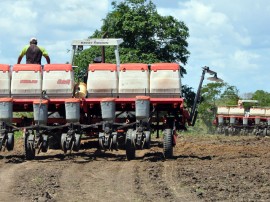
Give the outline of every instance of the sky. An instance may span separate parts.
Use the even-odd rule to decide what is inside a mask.
[[[181,83],[186,84],[192,87],[196,91],[201,77],[202,67],[207,66],[218,73],[218,76],[230,85],[236,86],[240,95],[258,90],[262,90],[270,92],[270,86],[268,83],[270,76],[270,71],[269,67],[270,61],[270,28],[269,24],[270,16],[270,4],[268,0],[236,0],[232,1],[224,0],[152,0],[156,6],[159,13],[164,16],[170,15],[185,23],[189,29],[190,36],[188,40],[190,55],[186,66],[187,73]],[[100,29],[103,20],[112,9],[111,4],[112,0],[67,0],[63,1],[49,0],[0,0],[0,64],[16,64],[18,56],[22,48],[29,43],[30,38],[35,37],[38,39],[38,44],[47,50],[51,59],[51,63],[65,63],[70,60],[71,56],[70,50],[72,41],[78,39],[85,39],[91,35],[96,29]],[[47,60],[43,59],[41,63],[45,64]],[[25,57],[21,62],[25,64]],[[205,84],[209,81],[205,80]]]

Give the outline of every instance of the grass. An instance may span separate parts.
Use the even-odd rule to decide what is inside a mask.
[[[23,136],[23,132],[21,131],[16,131],[15,130],[14,135],[15,140],[21,139]]]
[[[13,115],[13,117],[20,118],[22,117],[33,118],[33,112],[14,112]]]

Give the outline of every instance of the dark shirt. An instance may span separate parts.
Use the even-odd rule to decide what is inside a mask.
[[[42,47],[35,44],[31,44],[26,46],[21,50],[20,57],[24,57],[22,56],[26,55],[26,63],[29,64],[41,64],[41,61],[42,55],[46,57],[48,54],[46,50]]]
[[[26,53],[26,63],[29,64],[41,64],[42,52],[38,46],[34,44],[31,44],[27,50]]]

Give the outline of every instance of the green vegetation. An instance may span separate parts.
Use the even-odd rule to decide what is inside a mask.
[[[22,117],[33,118],[33,112],[14,112],[13,115],[13,117],[21,118]]]
[[[33,112],[14,112],[13,115],[13,117],[20,118],[25,117],[29,118],[33,118]],[[23,137],[23,132],[21,131],[15,131],[14,136],[15,140],[19,139]]]
[[[262,90],[259,90],[255,91],[252,95],[251,99],[254,100],[258,100],[259,104],[259,106],[265,107],[269,107],[270,101],[270,93],[266,92]]]
[[[132,63],[136,62],[149,64],[157,62],[178,62],[184,65],[187,63],[189,52],[187,49],[188,45],[187,40],[189,33],[187,26],[183,22],[178,20],[171,16],[162,16],[158,13],[155,5],[150,0],[128,0],[121,2],[112,2],[113,10],[107,14],[100,29],[95,31],[89,38],[100,38],[105,35],[110,38],[121,38],[125,41],[121,44],[120,51],[120,59],[121,63]],[[81,52],[78,52],[74,62],[78,67],[75,73],[77,78],[82,78],[87,68],[89,63],[92,63],[94,58],[101,55],[101,51],[100,47],[92,47]],[[115,63],[114,47],[106,47],[105,53],[106,57],[106,62]],[[185,68],[182,68],[182,74],[186,73]]]
[[[199,113],[198,119],[196,125],[194,129],[201,132],[204,131],[204,133],[213,133],[215,129],[212,123],[216,114],[218,105],[219,106],[233,105],[237,105],[239,99],[238,92],[237,88],[226,83],[207,83],[209,84],[203,86],[202,91],[202,101],[200,104],[198,109]]]
[[[23,132],[21,131],[15,131],[14,134],[15,141],[22,138],[23,136]]]

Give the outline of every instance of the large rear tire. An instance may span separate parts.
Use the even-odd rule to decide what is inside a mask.
[[[167,158],[172,158],[173,156],[173,137],[172,130],[170,129],[165,129],[163,132],[163,143],[164,157]]]
[[[136,149],[135,146],[135,142],[134,131],[132,129],[128,129],[127,133],[126,134],[126,154],[127,160],[131,160],[135,159],[135,153]]]

